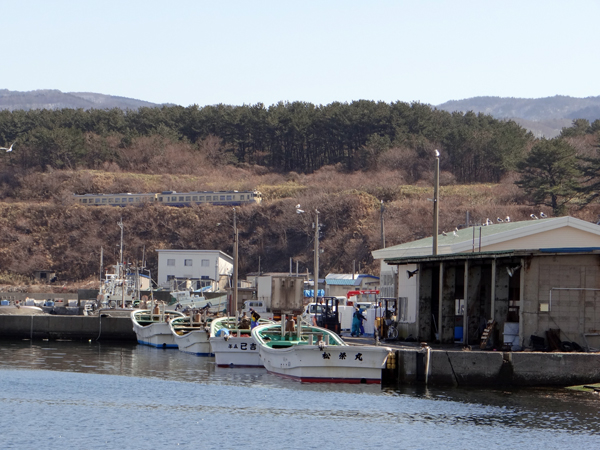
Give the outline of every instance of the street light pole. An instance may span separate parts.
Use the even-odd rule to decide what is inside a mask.
[[[314,303],[317,304],[318,291],[319,269],[319,211],[315,210],[316,214],[315,225],[314,253]]]
[[[434,204],[433,223],[433,246],[432,253],[435,257],[438,253],[438,233],[439,211],[439,201],[438,197],[439,193],[439,151],[435,150],[436,157],[435,160],[434,185],[434,196],[433,200]]]

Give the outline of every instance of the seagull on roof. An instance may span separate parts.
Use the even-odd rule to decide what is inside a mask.
[[[530,214],[530,218],[536,220],[539,218],[534,214]]]
[[[0,146],[0,150],[5,150],[8,154],[8,152],[12,152],[13,148],[13,146],[16,141],[14,142],[13,142],[9,148],[1,147]]]
[[[540,217],[542,218],[546,218],[547,216],[544,212],[540,212]]]

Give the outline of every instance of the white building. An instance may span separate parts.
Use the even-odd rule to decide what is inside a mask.
[[[223,289],[227,287],[229,282],[229,278],[233,272],[233,258],[221,251],[215,250],[182,250],[160,249],[156,250],[158,254],[158,274],[157,281],[158,285],[163,286],[170,287],[172,281],[180,282],[189,280],[188,287],[195,289],[199,289],[203,287],[210,286],[215,290]]]

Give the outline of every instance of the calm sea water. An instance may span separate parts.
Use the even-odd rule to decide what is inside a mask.
[[[166,449],[177,448],[210,449],[424,449],[432,448],[481,449],[535,449],[600,448],[600,400],[598,396],[557,389],[508,390],[504,389],[448,389],[417,387],[384,387],[369,385],[303,384],[268,374],[264,369],[233,369],[216,367],[213,358],[196,357],[174,350],[165,350],[135,345],[114,345],[97,343],[0,341],[0,449]]]

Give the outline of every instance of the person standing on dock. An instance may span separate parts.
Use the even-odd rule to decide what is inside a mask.
[[[260,318],[260,316],[257,312],[252,309],[251,310],[251,329],[252,329],[258,325],[258,322]]]
[[[355,306],[355,310],[353,316],[352,323],[351,336],[356,336],[356,337],[360,336],[360,329],[362,322],[363,317],[361,312],[359,308]]]

